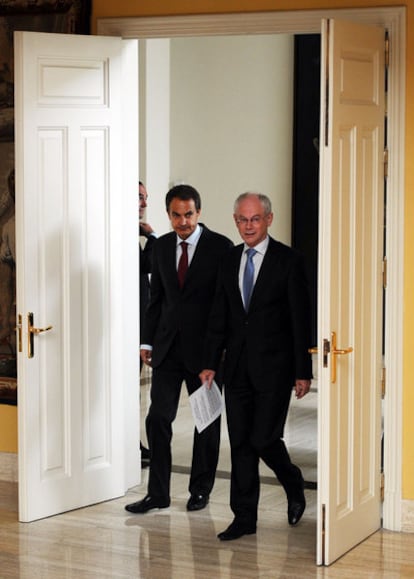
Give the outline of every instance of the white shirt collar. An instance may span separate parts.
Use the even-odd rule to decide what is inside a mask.
[[[259,253],[263,255],[265,254],[268,247],[269,241],[269,236],[266,236],[266,238],[255,246],[254,246],[253,250],[254,249]],[[243,253],[245,253],[249,247],[245,242],[244,246]]]
[[[177,247],[182,241],[186,241],[189,245],[194,245],[197,243],[202,232],[202,228],[198,223],[193,233],[185,240],[181,239],[177,234]]]

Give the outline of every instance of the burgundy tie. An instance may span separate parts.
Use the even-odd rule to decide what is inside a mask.
[[[188,243],[184,241],[180,243],[182,250],[178,265],[178,279],[180,287],[181,288],[183,287],[184,283],[185,276],[188,268],[188,256],[187,249]]]

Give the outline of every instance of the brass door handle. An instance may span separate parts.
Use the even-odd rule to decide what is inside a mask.
[[[323,367],[326,368],[328,364],[328,355],[330,352],[330,344],[329,340],[325,339],[323,341]],[[312,347],[307,350],[311,354],[318,354],[319,352],[319,348],[317,347]]]
[[[331,365],[331,382],[334,383],[336,382],[336,377],[337,373],[336,368],[336,356],[341,355],[345,355],[353,352],[353,347],[343,348],[337,348],[336,341],[336,333],[331,331],[331,352],[332,356]]]
[[[44,328],[38,328],[33,326],[34,316],[33,312],[29,312],[27,316],[28,324],[28,357],[33,359],[34,353],[34,336],[50,330],[54,327],[50,325]]]
[[[22,315],[18,313],[17,320],[18,320],[16,324],[15,330],[17,331],[17,338],[18,352],[22,353],[22,330],[23,332],[22,325]]]

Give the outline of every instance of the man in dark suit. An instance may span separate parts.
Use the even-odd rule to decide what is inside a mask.
[[[310,309],[306,278],[302,258],[296,251],[269,237],[268,230],[273,218],[270,201],[265,195],[246,193],[237,198],[234,209],[234,219],[244,243],[234,248],[226,257],[222,265],[217,293],[210,317],[204,357],[204,370],[200,375],[202,382],[210,385],[224,348],[226,352],[224,371],[225,396],[232,464],[230,499],[234,520],[227,529],[217,536],[222,540],[231,540],[256,532],[260,484],[259,477],[259,462],[260,458],[273,470],[286,493],[288,502],[288,521],[292,526],[298,523],[305,509],[304,482],[300,469],[292,463],[283,440],[283,433],[293,386],[299,399],[309,391],[312,377],[311,358],[308,352],[310,345]]]
[[[182,382],[185,381],[189,395],[201,386],[199,375],[202,368],[202,353],[207,321],[213,299],[219,263],[233,244],[230,240],[198,223],[201,210],[201,200],[198,191],[189,185],[179,185],[172,188],[166,195],[166,207],[173,231],[158,238],[153,247],[153,255],[150,302],[146,311],[141,348],[143,362],[152,366],[151,403],[146,423],[150,452],[150,468],[147,495],[141,500],[125,506],[127,511],[135,513],[145,513],[151,509],[168,507],[170,502],[171,452],[172,424],[177,413]],[[190,497],[187,503],[187,511],[200,510],[206,506],[214,483],[220,444],[220,417],[200,434],[194,430],[192,465],[189,486]]]
[[[153,245],[156,239],[156,235],[151,225],[144,220],[147,204],[148,194],[145,185],[139,180],[139,235],[146,238],[144,247],[140,246],[140,320],[140,335],[142,335],[143,327],[143,322],[150,295],[150,282],[149,277],[152,267],[152,253]],[[141,463],[142,468],[148,467],[149,463],[149,450],[140,441]],[[142,371],[143,362],[140,359],[140,370]]]

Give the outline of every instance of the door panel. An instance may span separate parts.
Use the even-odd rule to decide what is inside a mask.
[[[325,343],[326,356],[319,355],[319,417],[318,563],[328,565],[381,526],[380,478],[381,399],[380,388],[382,357],[382,278],[384,187],[383,167],[384,135],[384,30],[348,22],[330,21],[323,23],[322,61],[327,66],[322,72],[322,82],[321,165],[319,279],[319,347],[322,352]]]
[[[16,178],[17,310],[22,318],[21,350],[18,355],[19,411],[19,516],[21,521],[29,521],[122,495],[128,487],[138,482],[139,407],[138,312],[137,157],[137,71],[137,42],[118,39],[32,33],[15,33],[16,86]],[[33,331],[28,325],[28,312],[33,312]],[[124,420],[134,410],[136,420]]]

